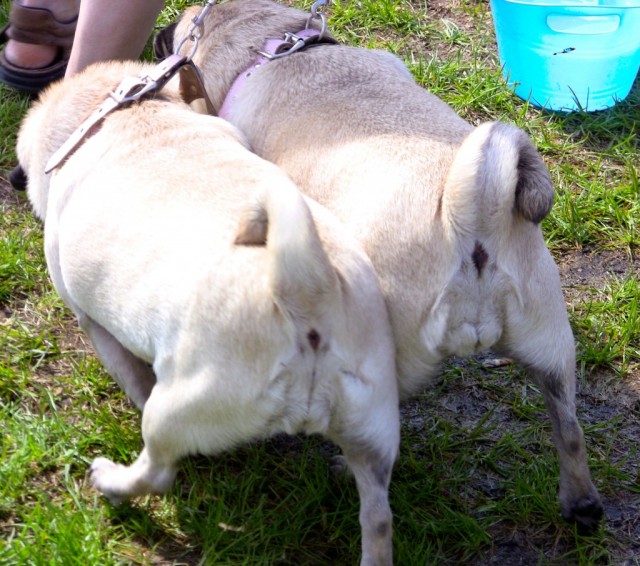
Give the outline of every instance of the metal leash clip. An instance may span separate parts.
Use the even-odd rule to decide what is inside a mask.
[[[179,53],[183,46],[188,41],[192,41],[194,45],[186,60],[190,61],[193,57],[198,47],[200,38],[202,37],[203,31],[203,23],[206,16],[211,9],[215,5],[215,0],[207,0],[206,4],[198,15],[193,18],[191,27],[186,37],[181,40],[174,52],[174,54],[179,54]]]
[[[152,70],[148,75],[137,77],[127,77],[122,82],[110,96],[120,104],[134,102],[148,93],[160,90],[188,61],[186,57],[174,54],[169,56],[155,67]]]
[[[318,34],[317,30],[313,29],[311,34],[307,34],[300,32],[296,34],[289,32],[285,32],[282,39],[274,42],[278,48],[274,52],[270,52],[265,49],[263,50],[258,50],[257,53],[269,60],[272,60],[281,58],[291,54],[303,48],[309,41],[311,37],[315,40],[320,37]],[[265,47],[270,46],[269,41]]]
[[[305,25],[305,29],[309,29],[313,20],[320,20],[320,34],[317,40],[321,40],[327,30],[327,23],[326,8],[331,5],[332,0],[317,0],[312,6],[310,10],[310,14]]]

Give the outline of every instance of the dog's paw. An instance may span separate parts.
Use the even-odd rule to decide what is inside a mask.
[[[585,496],[574,502],[568,509],[563,510],[562,516],[568,521],[577,523],[578,531],[582,534],[588,534],[597,530],[603,517],[604,513],[603,506],[598,496]]]
[[[346,458],[342,455],[337,455],[330,458],[329,470],[332,476],[342,477],[351,475],[351,471],[348,465]]]
[[[115,477],[123,466],[119,465],[104,457],[97,457],[92,463],[90,469],[90,477],[92,486],[102,493],[114,505],[118,505],[127,498],[121,493],[119,493],[114,481]]]

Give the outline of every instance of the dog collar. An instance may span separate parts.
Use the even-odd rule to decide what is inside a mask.
[[[285,33],[282,38],[273,38],[267,39],[264,45],[252,62],[234,81],[223,102],[218,113],[218,117],[228,119],[234,102],[237,98],[239,92],[243,89],[246,82],[259,68],[269,62],[286,56],[311,46],[323,43],[336,44],[337,42],[334,38],[325,35],[323,31],[312,28],[308,28],[295,33]]]
[[[97,132],[106,116],[112,112],[124,106],[156,93],[179,71],[193,74],[198,80],[194,83],[200,85],[198,95],[206,100],[208,112],[213,113],[213,107],[205,91],[200,73],[197,68],[189,58],[178,55],[171,55],[151,70],[148,74],[137,77],[126,77],[120,84],[90,116],[78,127],[66,141],[50,158],[45,168],[45,175],[64,163],[80,146],[91,135]]]

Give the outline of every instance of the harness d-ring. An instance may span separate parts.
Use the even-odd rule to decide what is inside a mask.
[[[326,8],[330,5],[332,0],[316,0],[310,10],[310,14],[306,22],[305,29],[309,29],[313,20],[320,20],[320,34],[318,39],[321,41],[327,29],[327,25]]]

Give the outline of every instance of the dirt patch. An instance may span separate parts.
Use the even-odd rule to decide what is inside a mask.
[[[8,206],[19,206],[23,205],[25,201],[20,196],[26,196],[24,192],[14,190],[10,185],[7,179],[8,174],[3,174],[0,178],[0,203],[3,209]]]
[[[558,266],[565,291],[565,295],[568,301],[575,295],[579,297],[579,289],[588,287],[595,288],[601,287],[615,279],[621,279],[632,275],[640,278],[640,258],[630,256],[625,252],[614,250],[604,250],[596,252],[590,249],[586,248],[581,250],[573,250],[565,252],[555,258]]]

